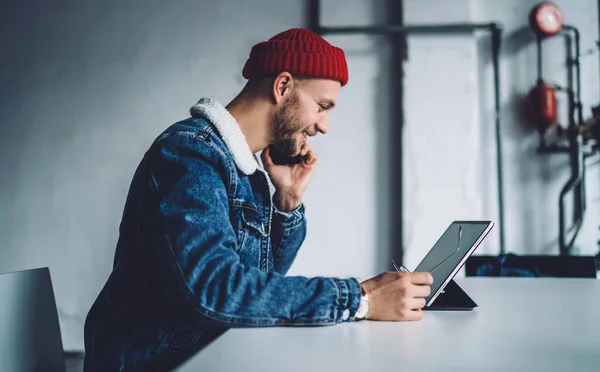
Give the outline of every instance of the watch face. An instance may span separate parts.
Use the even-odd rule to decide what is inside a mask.
[[[359,306],[357,311],[355,315],[355,318],[360,319],[362,319],[366,317],[370,309],[370,303],[366,295],[362,295],[364,296],[361,296]]]

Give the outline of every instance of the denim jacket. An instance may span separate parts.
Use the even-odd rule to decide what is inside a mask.
[[[225,330],[232,327],[330,325],[353,320],[360,299],[360,283],[353,278],[285,276],[305,238],[306,224],[304,204],[289,213],[278,211],[272,203],[273,187],[268,176],[252,153],[235,119],[215,100],[204,98],[191,108],[191,117],[172,125],[157,138],[145,154],[133,177],[122,217],[112,272],[89,312],[85,324],[85,371],[167,370],[182,362]]]

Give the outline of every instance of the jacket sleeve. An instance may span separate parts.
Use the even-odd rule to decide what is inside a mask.
[[[290,212],[284,212],[280,211],[275,207],[273,207],[272,232],[271,238],[273,249],[274,267],[275,271],[282,275],[287,273],[294,261],[300,248],[306,237],[307,225],[305,214],[305,208],[303,203],[297,208]]]
[[[200,323],[206,326],[229,327],[292,325],[325,325],[351,321],[358,307],[361,286],[355,278],[307,277],[286,277],[277,272],[266,274],[257,268],[244,266],[235,252],[237,240],[229,219],[229,204],[223,162],[230,161],[209,139],[204,140],[189,134],[173,134],[154,145],[149,152],[148,175],[151,192],[145,202],[138,234],[148,271],[157,285],[158,295],[163,298],[169,309],[190,313]]]

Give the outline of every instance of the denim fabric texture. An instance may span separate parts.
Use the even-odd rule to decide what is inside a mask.
[[[354,278],[285,276],[306,236],[307,224],[304,205],[289,213],[278,211],[272,203],[273,188],[268,176],[252,153],[238,125],[226,109],[214,99],[204,98],[191,108],[191,117],[172,125],[159,135],[145,154],[132,179],[121,221],[112,271],[87,316],[85,326],[85,371],[117,371],[170,370],[231,327],[301,326],[330,325],[352,321],[360,300],[360,283]]]

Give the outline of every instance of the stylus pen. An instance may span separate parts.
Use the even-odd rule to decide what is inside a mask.
[[[394,261],[395,260],[391,260],[392,263],[396,271],[401,272],[410,272],[406,267],[402,265],[403,266],[398,267]]]

